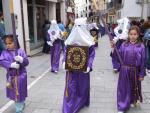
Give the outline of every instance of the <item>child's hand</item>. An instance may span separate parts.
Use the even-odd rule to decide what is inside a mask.
[[[53,46],[52,42],[51,41],[47,41],[47,43],[49,46]]]
[[[110,44],[113,49],[115,45],[115,42],[114,41],[110,41]]]
[[[83,73],[89,73],[90,71],[90,67],[87,67],[87,71]]]
[[[23,63],[23,57],[18,55],[19,56],[15,56],[14,58],[16,62]]]
[[[20,65],[18,63],[14,62],[10,64],[12,65],[10,67],[15,69],[19,69],[20,67]]]
[[[141,77],[140,76],[138,80],[141,81],[143,81],[145,79]]]

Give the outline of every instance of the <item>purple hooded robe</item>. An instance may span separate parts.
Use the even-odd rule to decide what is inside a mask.
[[[66,74],[66,84],[64,94],[63,107],[62,112],[65,113],[78,113],[82,107],[83,108],[85,106],[89,106],[90,102],[90,73],[79,72],[73,71],[67,71]],[[88,64],[88,68],[89,66],[92,72],[92,66],[95,55],[95,47],[93,46],[92,45],[89,49],[89,55]],[[65,48],[64,60],[65,62],[66,56],[66,50]]]
[[[142,102],[141,86],[141,82],[137,79],[140,78],[144,78],[145,74],[145,49],[144,45],[139,43],[135,44],[133,44],[129,42],[130,43],[123,43],[121,46],[120,50],[120,54],[123,60],[123,63],[125,63],[121,66],[120,71],[118,82],[117,95],[117,102],[118,110],[123,112],[130,108],[130,104],[133,104],[137,102],[138,100]]]
[[[10,76],[12,79],[12,87],[13,85],[12,89],[8,88],[6,88],[7,97],[12,100],[19,102],[21,102],[25,101],[25,100],[27,96],[27,74],[26,67],[29,63],[27,56],[24,50],[20,49],[17,50],[18,55],[23,57],[23,62],[24,63],[20,64],[20,68],[18,69],[17,82],[18,83],[15,83],[16,73],[16,69],[11,68],[11,63],[15,62],[14,58],[15,56],[15,51],[6,50],[5,49],[2,53],[0,57],[0,65],[6,69],[7,73],[6,78],[7,76],[7,81]],[[16,91],[18,90],[19,95],[17,97]]]

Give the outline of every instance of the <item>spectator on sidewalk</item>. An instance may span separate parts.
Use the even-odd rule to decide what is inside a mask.
[[[64,43],[65,39],[64,38],[65,26],[61,21],[62,20],[58,20],[58,25],[62,33],[62,38],[61,42],[62,46],[62,50],[64,50]]]
[[[144,24],[145,20],[143,19],[141,19],[139,23],[140,33],[141,41],[143,41],[144,33],[145,32],[144,29]]]
[[[144,25],[144,32],[145,30],[144,38],[144,42],[146,50],[146,64],[147,72],[150,73],[150,17],[148,17],[148,20],[144,23],[143,27]]]
[[[44,42],[43,49],[43,53],[49,54],[50,48],[50,47],[47,43],[47,34],[48,30],[50,27],[50,21],[49,20],[45,20],[45,22],[43,26],[43,30]]]
[[[4,42],[3,41],[3,37],[5,34],[5,30],[4,26],[3,15],[1,11],[0,14],[0,55],[1,53],[5,48]]]

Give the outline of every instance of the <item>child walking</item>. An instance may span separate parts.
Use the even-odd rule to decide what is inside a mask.
[[[48,34],[47,41],[48,45],[52,46],[50,47],[51,55],[50,53],[51,57],[51,72],[54,73],[58,73],[59,69],[60,58],[61,52],[61,44],[62,36],[61,31],[58,25],[56,20],[52,20],[51,23],[50,29],[48,30]]]
[[[95,45],[93,38],[90,34],[86,29],[86,22],[87,18],[79,18],[75,20],[75,24],[69,36],[65,42],[65,49],[63,62],[63,66],[65,69],[66,58],[68,57],[67,50],[68,45],[84,46],[89,48],[89,53],[87,66],[87,70],[86,72],[80,71],[70,71],[66,70],[66,83],[64,92],[64,96],[62,113],[79,113],[80,110],[86,106],[90,106],[90,72],[92,71],[93,67],[93,63],[95,56],[95,50],[94,43]]]
[[[127,111],[130,107],[135,106],[138,102],[142,102],[143,98],[142,100],[141,82],[142,81],[144,80],[145,72],[145,50],[144,45],[140,42],[140,38],[139,37],[140,31],[138,27],[136,26],[132,26],[129,31],[129,36],[128,40],[121,45],[120,52],[121,58],[122,56],[123,63],[120,68],[120,72],[118,81],[117,94],[117,101],[118,113],[123,113]]]
[[[7,49],[3,51],[0,57],[0,65],[6,69],[7,73],[6,75],[7,81],[6,93],[8,98],[11,100],[15,101],[16,111],[16,113],[22,113],[23,110],[25,106],[25,100],[27,96],[27,74],[26,67],[29,63],[27,56],[24,50],[20,49],[15,49],[15,45],[13,37],[13,35],[6,35],[4,41],[6,45]],[[19,44],[18,42],[18,46],[19,48]],[[17,52],[17,56],[16,54]]]

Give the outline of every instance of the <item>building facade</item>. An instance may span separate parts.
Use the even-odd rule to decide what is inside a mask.
[[[31,55],[36,53],[37,52],[41,51],[40,47],[42,47],[43,43],[43,38],[44,40],[43,33],[43,25],[45,20],[50,20],[55,19],[60,20],[65,23],[66,21],[66,12],[65,1],[63,0],[14,0],[14,10],[16,25],[16,32],[18,36],[19,42],[21,46],[21,47],[25,49],[28,55]],[[12,33],[11,18],[10,19],[9,4],[9,0],[2,0],[3,5],[4,19],[6,32],[7,34]]]
[[[109,13],[108,14],[108,18],[109,16],[108,21],[111,23],[117,22],[115,21],[120,18],[127,17],[131,19],[132,21],[133,19],[136,20],[134,19],[138,20],[144,18],[142,19],[147,19],[148,16],[150,16],[150,0],[109,0],[109,2],[107,2],[107,8]]]
[[[107,3],[106,0],[95,0],[95,2],[96,2],[98,10],[101,12],[102,15],[103,15],[103,17],[106,22],[106,19],[107,19],[107,10],[106,10],[107,8],[106,6],[108,5],[106,4]],[[96,6],[94,5],[94,0],[91,0],[92,1],[92,10],[91,10],[91,15],[90,15],[91,21],[93,21],[99,23],[99,12],[97,11]],[[91,16],[92,15],[92,16]]]
[[[75,1],[73,0],[66,0],[66,4],[67,16],[67,22],[66,23],[67,25],[71,23],[69,22],[73,22],[75,19]]]

